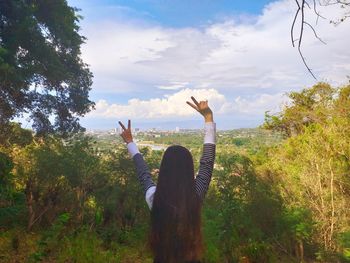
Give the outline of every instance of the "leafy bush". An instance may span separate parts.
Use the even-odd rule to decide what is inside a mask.
[[[119,262],[115,256],[112,251],[107,251],[103,250],[102,245],[102,240],[98,238],[95,232],[84,229],[73,235],[64,237],[64,238],[58,249],[59,249],[57,258],[59,262],[67,262],[86,263],[115,262]]]
[[[35,262],[43,260],[46,257],[50,256],[51,254],[55,254],[56,251],[60,244],[61,240],[64,236],[64,232],[66,225],[70,218],[70,216],[68,213],[64,213],[59,216],[49,230],[45,232],[40,240],[39,239],[38,246],[38,250],[30,256],[31,260]]]
[[[346,231],[348,232],[344,232],[339,235],[339,242],[342,249],[342,257],[346,262],[350,262],[350,231]]]

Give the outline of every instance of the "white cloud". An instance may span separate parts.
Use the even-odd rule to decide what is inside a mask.
[[[86,24],[83,33],[89,39],[83,49],[83,59],[90,65],[95,76],[93,89],[95,94],[132,94],[133,99],[124,104],[115,104],[112,97],[97,102],[97,110],[88,116],[107,118],[116,116],[160,119],[173,116],[190,116],[191,112],[183,103],[190,95],[211,96],[208,100],[218,103],[215,109],[223,115],[238,112],[252,115],[261,116],[262,111],[275,108],[283,93],[312,85],[314,81],[302,63],[296,49],[292,47],[290,37],[290,28],[296,8],[295,2],[291,0],[280,0],[267,5],[260,16],[251,19],[227,19],[223,22],[215,23],[199,28],[172,28],[139,22],[112,20]],[[326,20],[321,19],[315,29],[327,44],[326,46],[313,37],[313,33],[309,28],[305,28],[303,44],[303,51],[309,65],[320,80],[326,80],[338,85],[345,81],[350,68],[350,25],[347,21],[335,27]],[[339,10],[331,6],[320,10],[321,14],[330,19],[338,16]],[[315,17],[312,10],[306,10],[308,21],[313,25]],[[170,95],[165,95],[170,91],[179,91]]]
[[[178,117],[189,117],[197,114],[186,102],[193,95],[198,101],[203,100],[208,100],[210,106],[215,113],[215,115],[224,115],[238,113],[245,115],[261,115],[267,110],[279,110],[279,106],[288,99],[281,93],[273,95],[263,94],[257,95],[249,99],[240,97],[240,96],[233,100],[229,100],[225,96],[214,89],[186,89],[183,89],[175,93],[166,95],[161,98],[155,98],[148,100],[142,100],[134,98],[129,100],[127,104],[110,104],[105,100],[99,100],[96,104],[96,110],[89,114],[88,116],[94,118],[106,118],[119,119],[123,118],[144,119],[158,119]]]
[[[185,87],[190,83],[186,82],[173,82],[168,85],[164,86],[161,85],[156,87],[162,90],[177,90]]]
[[[313,83],[312,78],[307,72],[301,61],[296,49],[291,47],[290,32],[291,23],[296,7],[294,1],[286,0],[273,3],[268,5],[254,23],[239,23],[232,19],[222,23],[217,23],[201,29],[195,28],[187,28],[175,29],[158,26],[136,24],[117,21],[106,21],[87,26],[85,33],[89,39],[83,50],[84,59],[90,64],[95,75],[95,88],[99,90],[118,93],[126,91],[142,89],[152,90],[161,87],[171,87],[173,82],[185,82],[197,87],[205,85],[214,87],[221,90],[237,90],[248,89],[254,92],[259,89],[288,90]],[[303,43],[304,53],[310,66],[314,69],[316,75],[323,79],[342,81],[345,77],[348,70],[350,58],[350,38],[346,37],[350,29],[350,23],[344,23],[335,27],[327,21],[320,19],[316,29],[319,35],[327,42],[326,46],[314,38],[312,31],[306,26]],[[319,11],[328,17],[335,17],[339,10],[331,6]],[[315,16],[309,13],[310,23]]]

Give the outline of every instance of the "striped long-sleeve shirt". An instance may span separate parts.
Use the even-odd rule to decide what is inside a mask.
[[[216,147],[215,143],[216,135],[216,123],[205,123],[205,132],[203,150],[202,155],[200,160],[200,164],[198,173],[195,179],[195,186],[196,194],[203,200],[208,189],[211,179],[214,164],[215,156],[215,151]],[[135,164],[138,178],[140,182],[143,187],[145,194],[145,198],[148,205],[151,210],[154,196],[156,190],[156,186],[151,177],[149,169],[138,149],[137,145],[133,141],[127,145],[129,153],[133,159]]]

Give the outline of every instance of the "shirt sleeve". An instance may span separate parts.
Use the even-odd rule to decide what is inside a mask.
[[[137,174],[138,179],[144,190],[145,194],[146,203],[147,203],[149,208],[151,209],[152,207],[154,194],[156,189],[155,185],[152,179],[151,180],[151,175],[149,169],[142,156],[137,146],[134,142],[131,142],[127,144],[127,148],[130,155],[133,159],[136,168]]]
[[[135,154],[140,153],[138,148],[136,144],[133,142],[131,142],[127,144],[127,148],[129,153],[131,157],[132,158],[133,158]]]
[[[146,193],[149,188],[155,185],[152,179],[151,180],[151,175],[148,167],[144,160],[142,155],[140,153],[136,153],[133,157],[134,163],[136,167],[137,175],[139,181],[143,188],[145,193]]]
[[[208,189],[211,180],[213,169],[215,157],[216,143],[215,145],[216,139],[216,124],[212,122],[210,123],[205,123],[205,130],[203,150],[202,155],[200,160],[200,164],[198,174],[195,180],[195,186],[196,194],[203,200]]]
[[[206,123],[205,124],[205,129],[204,140],[204,144],[208,143],[213,144],[217,143],[216,142],[216,123],[210,122]]]
[[[156,190],[156,186],[151,186],[146,192],[145,196],[146,202],[150,210],[152,209],[154,196]]]

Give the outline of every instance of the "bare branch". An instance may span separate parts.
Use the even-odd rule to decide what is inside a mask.
[[[305,66],[314,79],[317,80],[317,79],[313,73],[311,69],[306,62],[305,58],[301,50],[301,46],[302,42],[304,29],[305,17],[304,9],[305,5],[305,0],[302,0],[301,6],[298,7],[300,7],[301,15],[301,22],[299,38],[298,43],[298,51],[300,55]]]
[[[304,4],[308,6],[309,9],[311,9],[311,8],[308,2],[305,0],[304,3]]]
[[[298,45],[299,49],[301,46],[302,40],[304,29],[304,23],[305,19],[304,6],[305,0],[302,0],[301,9],[301,25],[299,38]]]
[[[297,46],[299,54],[305,66],[314,79],[318,80],[317,79],[308,65],[302,51],[302,45],[304,29],[304,25],[310,27],[316,39],[318,39],[321,43],[326,44],[318,35],[313,25],[306,21],[305,14],[305,7],[312,9],[316,16],[316,26],[318,23],[319,18],[327,19],[319,13],[317,6],[323,6],[338,5],[342,8],[350,8],[350,0],[312,0],[313,7],[310,6],[311,0],[295,0],[297,6],[291,27],[291,31],[290,31],[292,46],[294,47],[297,45],[294,43],[298,43]],[[335,21],[330,20],[330,23],[337,25],[341,23],[346,19],[350,18],[350,13],[347,9],[341,18]],[[296,24],[299,23],[297,33],[300,36],[297,38],[295,38],[296,32]]]
[[[336,26],[337,26],[343,22],[347,19],[350,18],[350,15],[345,15],[341,18],[337,20],[339,21],[335,21],[331,20],[330,22]]]
[[[298,7],[293,20],[291,28],[291,36],[292,46],[295,47],[295,42],[299,43],[298,44],[298,52],[301,58],[303,63],[311,75],[316,81],[317,79],[311,69],[308,65],[304,56],[301,48],[302,44],[304,29],[304,24],[309,26],[318,40],[324,44],[326,44],[317,34],[313,26],[305,20],[305,6],[306,6],[311,9],[310,5],[309,4],[306,0],[301,0],[301,3],[299,3],[299,0],[295,0],[296,3]],[[298,20],[300,20],[299,37],[300,38],[294,39],[294,37],[295,25]],[[317,17],[321,17],[323,18],[318,12],[316,8],[316,4],[315,0],[313,0],[313,5],[314,3],[313,9]]]
[[[326,41],[325,43],[317,34],[313,26],[307,22],[305,20],[304,23],[309,26],[312,30],[316,38],[321,42],[326,45]]]
[[[305,66],[314,79],[317,80],[317,79],[313,73],[311,69],[307,64],[305,59],[303,55],[300,47],[298,47],[298,51],[300,55]]]
[[[313,0],[313,8],[314,12],[317,16],[316,21],[316,26],[318,23],[318,21],[320,17],[324,19],[327,19],[321,15],[320,14],[317,10],[316,5],[316,0]]]
[[[327,1],[327,2],[323,4],[319,1],[319,5],[322,6],[338,5],[340,4],[341,5],[350,6],[350,2],[341,1],[339,0],[335,0],[334,2],[331,1]]]
[[[293,44],[298,41],[299,41],[299,38],[295,39],[294,41]],[[294,46],[294,45],[293,45]]]
[[[298,8],[296,12],[292,23],[291,32],[291,36],[292,46],[295,47],[294,42],[297,42],[294,39],[294,27],[298,16],[301,8],[300,9],[300,5],[298,1],[299,0],[295,0],[297,4]]]

